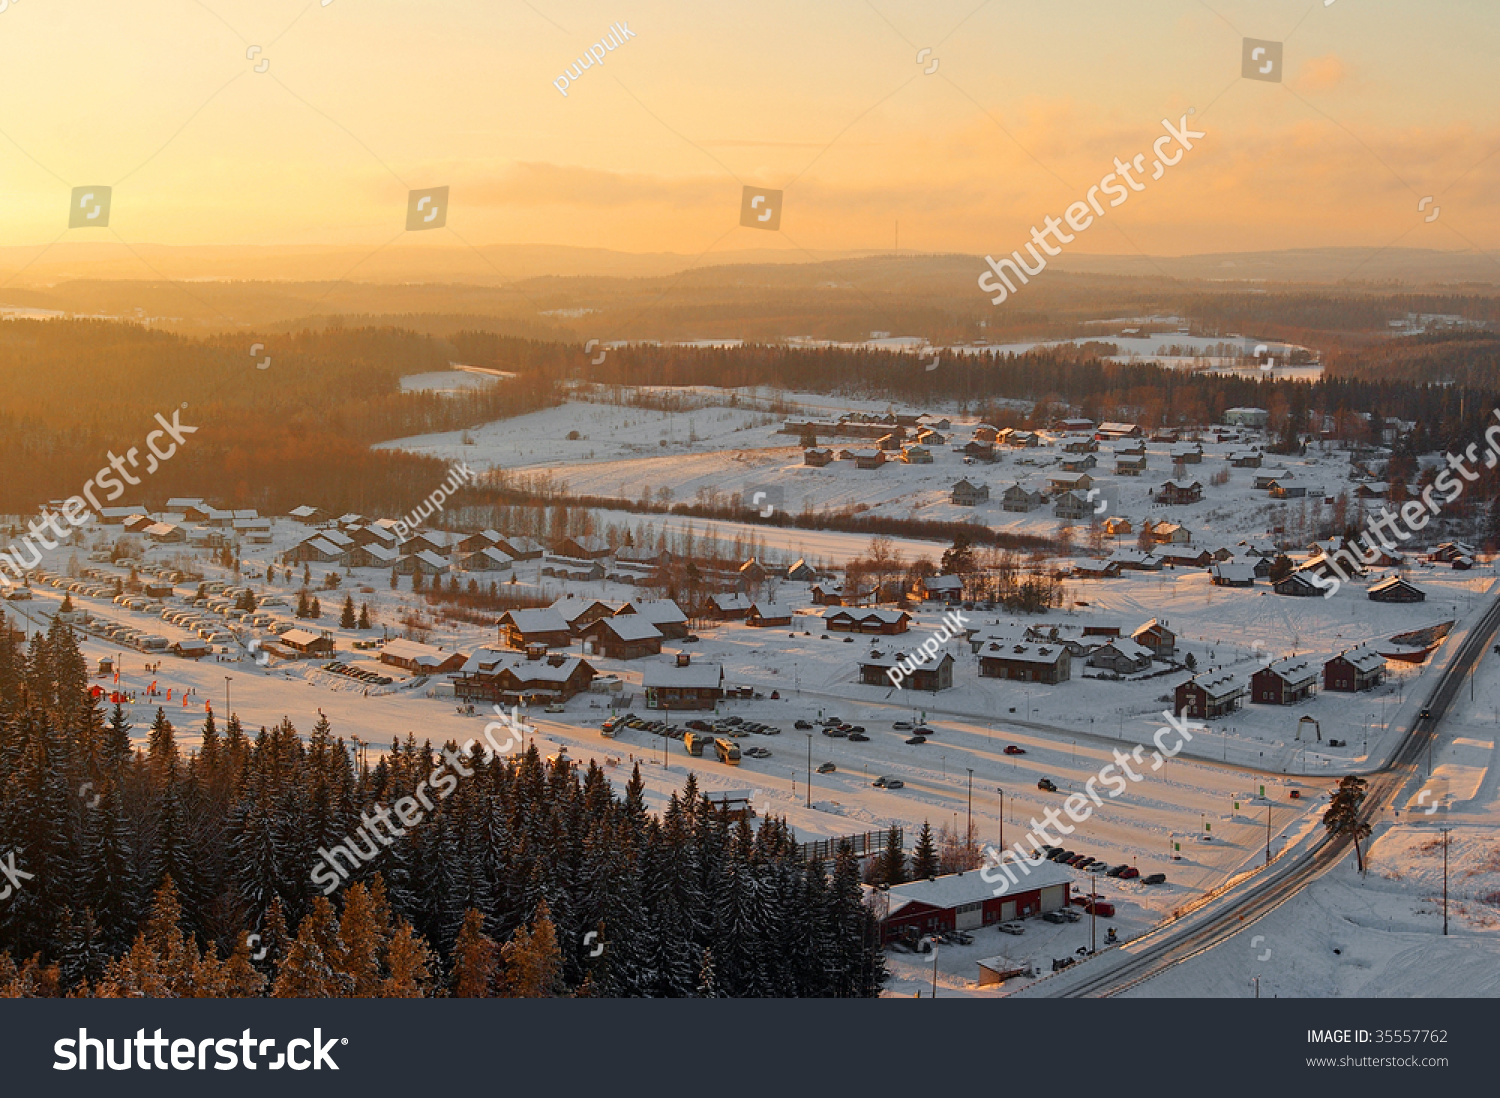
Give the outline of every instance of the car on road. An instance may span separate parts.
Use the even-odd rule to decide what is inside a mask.
[[[1428,708],[1423,708],[1419,714],[1419,720],[1430,720],[1432,717],[1432,711]]]
[[[1154,885],[1166,883],[1166,876],[1162,873],[1154,873],[1140,879],[1143,885]]]
[[[1014,935],[1021,935],[1025,933],[1025,928],[1022,923],[1015,921],[1007,921],[999,924],[998,929],[1003,933]]]
[[[803,719],[799,719],[794,722],[794,728],[798,730],[811,730],[813,727],[812,723]]]
[[[870,737],[862,732],[851,732],[847,738],[852,742],[865,742],[869,741]]]
[[[895,721],[893,724],[893,730],[900,731],[910,731],[913,727],[912,723],[907,721]]]
[[[834,763],[830,761],[821,763],[816,769],[816,773],[823,774],[831,773],[836,771],[836,767]]]
[[[1056,784],[1049,778],[1044,777],[1037,782],[1037,789],[1049,792],[1058,792]]]
[[[839,728],[830,727],[822,730],[822,734],[828,737],[835,738],[846,738],[848,733]]]
[[[891,789],[905,788],[903,780],[886,776],[880,776],[871,783],[873,787]]]
[[[913,733],[924,736],[930,736],[936,734],[934,729],[925,725],[919,724],[913,728]]]
[[[1006,746],[1003,752],[1007,755],[1025,755],[1025,750],[1017,745],[1012,744]]]
[[[922,735],[918,734],[910,737],[903,741],[907,744],[912,745],[922,744],[926,742],[926,737]]]

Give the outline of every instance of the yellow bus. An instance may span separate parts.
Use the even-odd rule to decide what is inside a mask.
[[[685,750],[692,756],[699,757],[703,756],[706,737],[692,732],[688,732],[684,734],[682,742]]]
[[[716,752],[720,761],[729,765],[738,766],[740,762],[741,756],[739,745],[733,741],[725,738],[718,738],[714,740]]]

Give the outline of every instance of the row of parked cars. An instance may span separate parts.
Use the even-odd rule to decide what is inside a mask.
[[[1111,866],[1104,860],[1053,845],[1045,845],[1040,848],[1044,856],[1049,860],[1092,873],[1101,873],[1108,877],[1126,880],[1141,879],[1143,884],[1161,884],[1166,882],[1165,874],[1157,873],[1143,877],[1135,867],[1128,864],[1120,864]]]
[[[345,664],[340,661],[334,660],[323,663],[323,669],[332,672],[356,679],[372,685],[391,685],[394,680],[390,677],[361,668]]]

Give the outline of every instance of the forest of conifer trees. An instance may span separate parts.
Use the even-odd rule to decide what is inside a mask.
[[[0,859],[15,872],[0,901],[0,996],[336,997],[357,996],[873,996],[885,975],[876,922],[862,899],[858,862],[846,849],[831,868],[803,860],[784,821],[733,822],[688,781],[658,817],[646,810],[638,767],[618,797],[599,766],[544,762],[534,747],[515,757],[493,757],[477,746],[465,761],[472,772],[439,807],[325,898],[309,875],[322,850],[347,840],[366,811],[410,794],[439,761],[438,750],[409,736],[363,772],[322,716],[304,739],[289,720],[249,735],[232,714],[222,728],[207,716],[200,749],[185,754],[160,709],[140,750],[120,706],[107,713],[88,695],[86,667],[70,630],[58,623],[23,646],[9,633],[0,636]]]

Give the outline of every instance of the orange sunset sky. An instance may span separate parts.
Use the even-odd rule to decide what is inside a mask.
[[[757,247],[819,252],[890,247],[898,220],[903,249],[1005,252],[1112,169],[1113,158],[1134,156],[1191,106],[1206,137],[1180,164],[1070,246],[1079,252],[1168,254],[1341,245],[1500,249],[1500,124],[1496,94],[1500,7],[1494,0],[1261,0],[1207,4],[1196,0],[766,0],[762,2],[426,0],[10,0],[0,15],[0,245],[42,248],[52,242],[380,245],[403,232],[407,188],[450,185],[449,231],[418,235],[435,244],[547,244],[692,254]],[[782,235],[737,227],[741,184],[786,189]],[[114,186],[109,229],[65,229],[71,186]],[[1286,42],[1282,84],[1240,78],[1242,38]],[[560,94],[553,81],[618,21],[635,35]],[[1443,215],[1429,223],[1417,206],[1429,194]]]

